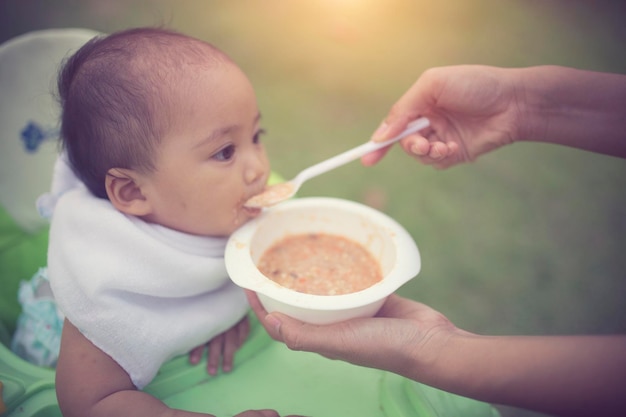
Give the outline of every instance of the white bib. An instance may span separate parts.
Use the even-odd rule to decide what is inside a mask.
[[[247,313],[248,305],[243,291],[229,280],[223,258],[226,239],[190,235],[149,223],[117,211],[109,201],[95,197],[81,184],[54,197],[54,204],[47,208],[52,215],[48,256],[48,271],[52,289],[60,310],[88,339],[125,369],[136,386],[141,389],[153,379],[162,364],[173,357],[185,353],[231,327]]]

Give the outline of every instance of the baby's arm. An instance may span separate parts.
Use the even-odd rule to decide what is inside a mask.
[[[227,373],[232,369],[235,352],[243,343],[249,335],[250,327],[247,315],[234,326],[226,331],[218,335],[205,344],[197,347],[192,350],[189,355],[189,359],[192,364],[198,364],[202,357],[205,347],[205,345],[208,352],[207,363],[207,372],[212,375],[216,375],[221,359],[222,365],[222,370]]]
[[[126,415],[131,409],[134,416],[159,416],[163,415],[198,416],[202,414],[190,413],[176,413],[159,400],[143,392],[136,389],[127,373],[109,356],[103,352],[82,335],[70,322],[66,320],[63,329],[60,353],[56,373],[57,396],[62,413],[65,417],[82,416],[103,416]]]
[[[56,371],[56,385],[58,402],[64,417],[111,416],[129,415],[151,417],[165,416],[175,417],[210,416],[208,415],[171,409],[157,398],[136,389],[127,373],[109,356],[103,352],[82,335],[70,322],[66,320],[63,329],[60,353]],[[238,416],[260,417],[279,416],[276,412],[269,410],[247,411]]]

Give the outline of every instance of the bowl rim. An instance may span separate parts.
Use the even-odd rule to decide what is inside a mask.
[[[416,243],[404,227],[386,214],[371,207],[354,201],[330,197],[303,197],[286,201],[265,210],[258,216],[237,229],[229,238],[226,245],[225,256],[226,268],[231,280],[240,287],[254,291],[281,303],[299,308],[321,310],[340,310],[356,308],[376,302],[388,296],[405,283],[417,276],[421,268],[421,257]],[[298,292],[279,285],[261,273],[253,262],[249,249],[249,244],[257,228],[269,217],[287,211],[316,207],[331,208],[354,212],[381,226],[381,228],[395,244],[396,252],[396,263],[383,280],[365,289],[353,293],[337,295],[318,295]]]

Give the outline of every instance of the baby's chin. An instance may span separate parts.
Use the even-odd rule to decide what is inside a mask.
[[[233,212],[234,216],[231,220],[229,227],[228,235],[232,234],[236,230],[245,224],[249,221],[257,217],[262,213],[262,209],[258,208],[250,208],[240,205]]]
[[[262,213],[262,209],[258,208],[252,208],[242,207],[239,212],[237,217],[234,219],[233,226],[233,230],[231,230],[231,233],[238,229],[249,221],[257,217]]]

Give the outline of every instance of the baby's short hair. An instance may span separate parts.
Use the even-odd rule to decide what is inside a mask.
[[[58,76],[58,90],[61,107],[61,144],[75,173],[94,195],[101,198],[108,198],[105,187],[105,178],[110,168],[123,168],[149,172],[154,169],[155,149],[172,120],[174,110],[168,101],[184,71],[195,65],[211,65],[222,62],[232,62],[225,54],[208,43],[170,30],[155,28],[136,28],[91,39],[65,62]]]

